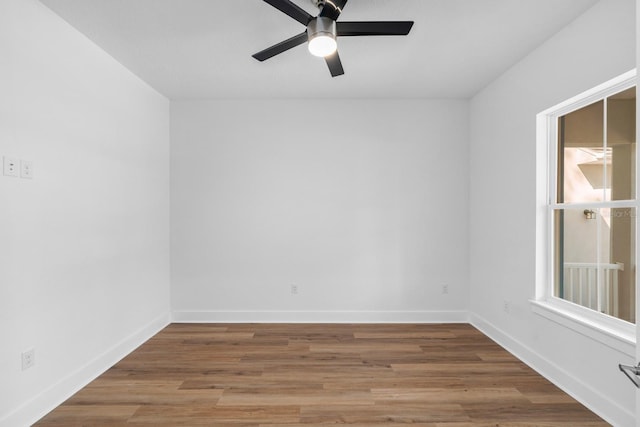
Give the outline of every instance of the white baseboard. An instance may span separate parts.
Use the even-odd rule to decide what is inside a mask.
[[[30,426],[115,364],[170,323],[170,313],[164,313],[118,343],[105,352],[43,391],[0,420],[0,427]]]
[[[468,311],[463,311],[172,311],[172,321],[176,323],[468,323]]]
[[[572,376],[550,361],[540,356],[537,352],[514,339],[477,314],[470,313],[470,323],[490,338],[547,379],[609,423],[615,426],[635,426],[635,414],[628,411],[606,396]]]

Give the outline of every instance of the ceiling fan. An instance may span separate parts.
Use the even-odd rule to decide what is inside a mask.
[[[289,0],[264,0],[264,1],[307,27],[306,30],[301,33],[253,55],[256,60],[263,61],[308,41],[308,49],[314,56],[324,57],[333,78],[345,73],[337,49],[336,37],[355,36],[384,36],[407,35],[413,26],[414,21],[372,21],[350,22],[336,22],[348,0],[310,0],[313,4],[319,8],[318,16],[314,17]]]

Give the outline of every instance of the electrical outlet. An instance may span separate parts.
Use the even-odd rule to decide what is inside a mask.
[[[18,161],[14,158],[4,156],[3,168],[4,176],[18,177],[19,175],[19,170]]]
[[[296,285],[291,285],[291,294],[293,295],[297,295],[298,293],[298,286]]]
[[[33,161],[21,160],[20,163],[20,177],[24,179],[33,179]]]
[[[28,369],[34,366],[35,364],[35,349],[30,349],[30,350],[23,352],[21,356],[22,358],[22,369],[23,371]]]
[[[449,286],[447,284],[443,284],[445,285],[442,285],[442,293],[443,295],[447,295],[449,292]]]

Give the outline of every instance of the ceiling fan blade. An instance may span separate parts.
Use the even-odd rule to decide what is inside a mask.
[[[251,56],[260,61],[263,61],[288,50],[301,44],[307,42],[308,38],[306,31],[299,34],[266,49]]]
[[[326,0],[318,16],[330,18],[335,21],[339,16],[342,11],[348,0]]]
[[[337,51],[330,56],[324,57],[331,73],[332,77],[336,77],[344,74],[344,70],[338,53]]]
[[[364,21],[362,22],[337,22],[337,36],[382,36],[403,35],[407,35],[410,31],[414,23],[413,21]]]
[[[313,16],[289,0],[263,0],[267,3],[304,25],[307,26],[309,22],[313,19]]]

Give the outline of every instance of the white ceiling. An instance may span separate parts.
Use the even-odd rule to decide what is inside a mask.
[[[252,54],[303,31],[302,25],[260,0],[40,0],[161,93],[173,99],[192,98],[452,98],[469,98],[503,72],[594,4],[598,0],[350,0],[340,18],[346,21],[371,20],[414,20],[415,24],[408,37],[348,37],[339,39],[339,49],[346,75],[332,79],[323,59],[312,57],[302,45],[262,63],[252,58]],[[317,12],[308,0],[293,0],[314,16]]]

